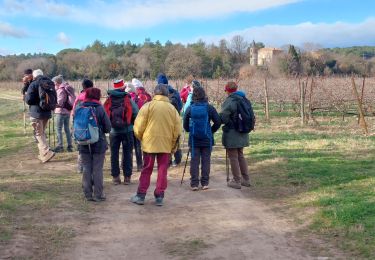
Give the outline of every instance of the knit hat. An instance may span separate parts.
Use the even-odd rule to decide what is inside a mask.
[[[232,93],[237,91],[238,86],[235,82],[231,81],[229,82],[225,85],[225,92]]]
[[[91,87],[93,88],[90,88],[86,89],[86,98],[89,99],[100,100],[101,96],[101,90],[97,88]]]
[[[43,71],[40,69],[36,69],[38,70],[34,70],[32,74],[33,74],[33,78],[37,78],[35,77],[39,76],[43,75]]]
[[[60,75],[53,77],[52,80],[55,84],[61,84],[63,81],[63,76],[61,75]]]
[[[193,88],[200,87],[201,87],[201,83],[200,85],[199,81],[195,80],[194,79],[191,83],[191,84]]]
[[[114,88],[117,89],[123,88],[125,87],[123,79],[119,79],[121,80],[115,80],[113,83]]]
[[[134,85],[130,82],[126,82],[125,84],[126,88],[125,86],[125,92],[132,93],[130,92],[135,93],[135,89]]]
[[[143,87],[143,85],[141,81],[135,78],[133,78],[131,83],[133,84],[135,88]]]
[[[160,84],[168,84],[168,80],[165,74],[163,73],[159,73],[157,76],[157,83]]]
[[[89,79],[85,79],[82,81],[82,85],[83,89],[85,89],[92,88],[93,86],[93,82]]]
[[[24,69],[24,74],[27,75],[32,75],[33,72],[32,69],[26,69],[25,71]]]

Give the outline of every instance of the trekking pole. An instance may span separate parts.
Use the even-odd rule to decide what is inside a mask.
[[[51,123],[49,119],[48,121],[48,139],[49,147],[51,147],[51,137],[50,139],[51,132],[51,128],[50,130],[51,126]]]
[[[53,146],[55,147],[56,146],[55,143],[55,123],[54,116],[54,112],[52,112],[52,121],[53,135]]]
[[[183,129],[182,136],[183,140],[182,138],[182,150],[184,148],[185,138],[185,129]]]
[[[187,155],[184,167],[183,174],[181,179],[180,188],[183,182],[183,180],[185,173],[188,160],[190,151],[190,150],[189,148]]]
[[[24,135],[26,135],[26,109],[25,100],[23,96],[23,121],[24,131]]]
[[[226,148],[226,170],[227,178],[227,182],[229,182],[229,171],[228,156],[228,152]]]

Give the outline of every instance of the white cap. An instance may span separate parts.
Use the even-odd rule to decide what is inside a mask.
[[[43,71],[40,69],[36,69],[38,70],[34,70],[32,74],[34,79],[35,78],[38,76],[43,75]]]
[[[141,81],[135,78],[132,79],[132,84],[133,84],[135,88],[143,87],[143,85]]]

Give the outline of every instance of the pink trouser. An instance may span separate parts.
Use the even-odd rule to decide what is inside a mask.
[[[164,192],[167,187],[167,170],[169,165],[170,155],[169,153],[145,153],[144,151],[143,156],[144,163],[139,180],[139,184],[137,194],[144,197],[145,196],[150,185],[150,180],[154,165],[156,156],[157,163],[158,173],[155,191],[154,192],[154,197],[164,197]]]

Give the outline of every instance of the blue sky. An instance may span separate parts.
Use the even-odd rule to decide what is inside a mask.
[[[170,39],[173,43],[180,42],[184,44],[195,42],[199,39],[216,43],[223,38],[229,40],[235,35],[241,35],[248,41],[261,41],[267,46],[279,47],[290,43],[301,47],[306,42],[328,47],[344,47],[356,45],[375,45],[375,0],[365,0],[359,1],[341,0],[192,0],[188,1],[174,0],[114,0],[106,1],[100,0],[66,1],[38,0],[0,0],[0,55],[45,52],[54,54],[65,48],[84,48],[97,39],[105,43],[111,41],[120,42],[129,40],[134,43],[143,43],[146,38],[163,43]]]

